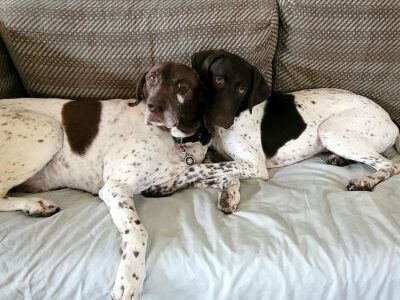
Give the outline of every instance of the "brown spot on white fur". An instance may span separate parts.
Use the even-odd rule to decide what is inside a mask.
[[[83,155],[91,144],[98,132],[98,127],[100,120],[102,106],[100,101],[72,101],[65,104],[62,110],[62,122],[72,151],[78,154]]]

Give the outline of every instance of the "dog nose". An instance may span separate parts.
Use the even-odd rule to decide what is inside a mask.
[[[164,111],[164,106],[158,103],[156,103],[158,104],[154,103],[151,102],[147,104],[149,111],[153,113],[160,113]]]

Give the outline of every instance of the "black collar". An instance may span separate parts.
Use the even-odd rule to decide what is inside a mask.
[[[175,142],[180,144],[200,142],[203,145],[205,145],[209,143],[211,138],[211,135],[210,134],[204,125],[201,125],[198,130],[191,136],[183,138],[180,138],[172,136],[172,137]]]

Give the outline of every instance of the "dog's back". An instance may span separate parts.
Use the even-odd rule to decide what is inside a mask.
[[[44,99],[40,98],[36,99],[32,98],[19,98],[17,99],[6,99],[0,100],[0,119],[6,113],[12,110],[17,111],[21,110],[34,112],[46,115],[57,121],[61,122],[61,111],[64,104],[72,100],[68,100],[53,98],[48,98]]]

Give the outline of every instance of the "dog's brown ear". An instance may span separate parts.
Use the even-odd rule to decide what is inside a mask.
[[[207,74],[210,66],[212,63],[218,59],[223,57],[226,53],[224,50],[219,49],[217,50],[211,50],[201,51],[196,53],[191,56],[191,64],[194,69],[198,72],[200,76],[203,76]]]
[[[138,101],[140,101],[145,100],[144,87],[146,79],[147,72],[146,72],[144,73],[143,73],[137,82],[136,89],[136,97]]]
[[[271,96],[271,92],[269,87],[265,79],[258,69],[254,67],[252,69],[252,85],[248,98],[248,108],[251,114],[252,112],[252,108],[256,105],[261,103],[266,100]]]

